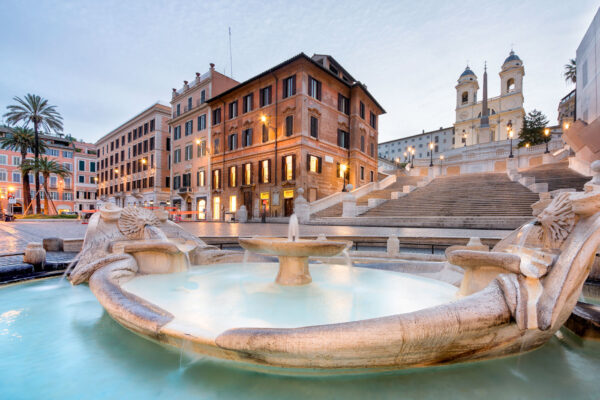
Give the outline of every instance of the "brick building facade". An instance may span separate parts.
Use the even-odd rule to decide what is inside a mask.
[[[246,206],[249,216],[256,218],[265,210],[269,216],[289,216],[293,211],[297,188],[304,188],[306,200],[313,201],[342,190],[344,183],[358,187],[377,179],[378,116],[385,112],[362,83],[358,82],[338,63],[330,56],[324,55],[307,56],[302,53],[210,99],[211,169],[210,180],[212,199],[212,219],[223,219],[227,213],[234,213],[242,204]]]

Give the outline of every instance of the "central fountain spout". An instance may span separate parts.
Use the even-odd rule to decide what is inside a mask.
[[[295,286],[309,284],[312,280],[309,269],[308,258],[312,256],[330,257],[338,255],[349,246],[349,242],[339,241],[305,240],[300,240],[298,220],[294,213],[290,218],[287,240],[282,238],[270,238],[266,237],[242,238],[239,240],[242,247],[247,250],[259,254],[270,255],[274,255],[278,256],[279,262],[279,270],[275,280],[278,284],[288,286]]]

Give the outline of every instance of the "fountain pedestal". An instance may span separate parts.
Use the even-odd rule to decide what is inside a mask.
[[[275,282],[281,285],[294,286],[307,284],[312,282],[312,277],[311,277],[308,265],[308,257],[299,257],[279,256],[279,269]]]

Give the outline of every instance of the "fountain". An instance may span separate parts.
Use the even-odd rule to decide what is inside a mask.
[[[309,256],[318,257],[330,257],[335,256],[341,253],[347,248],[351,246],[351,243],[339,241],[307,240],[301,240],[299,237],[299,226],[297,217],[294,213],[290,218],[288,234],[287,240],[279,238],[270,238],[266,237],[262,238],[239,238],[240,246],[247,250],[259,254],[274,255],[278,256],[279,262],[279,270],[275,281],[281,285],[291,286],[304,285],[312,282],[308,262]]]
[[[449,263],[466,270],[460,289],[445,282],[410,274],[331,264],[311,264],[309,273],[308,258],[335,256],[347,248],[348,243],[323,240],[300,240],[297,222],[291,217],[289,238],[240,238],[241,245],[251,253],[279,257],[278,265],[255,255],[244,266],[242,253],[220,251],[185,233],[175,225],[149,213],[108,206],[92,217],[78,263],[70,277],[74,284],[89,281],[90,289],[109,314],[126,328],[155,341],[213,358],[234,362],[236,366],[283,374],[323,374],[389,370],[432,366],[502,357],[536,349],[549,341],[570,315],[579,297],[600,240],[600,187],[588,184],[584,193],[561,193],[545,205],[530,225],[511,234],[489,251],[458,248],[447,253]],[[276,283],[271,282],[277,270]],[[600,161],[594,166],[600,171]]]

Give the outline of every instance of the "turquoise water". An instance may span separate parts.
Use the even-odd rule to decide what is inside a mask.
[[[175,316],[176,329],[184,328],[184,333],[214,338],[228,329],[239,327],[257,327],[290,328],[347,322],[410,312],[454,301],[457,288],[447,283],[408,274],[365,268],[349,267],[341,265],[315,264],[310,266],[312,284],[299,286],[281,286],[274,282],[279,267],[277,263],[238,263],[193,267],[189,272],[138,276],[123,285],[124,289],[166,310]]]
[[[7,399],[240,399],[452,399],[598,399],[600,388],[600,343],[581,341],[565,332],[564,340],[554,338],[541,349],[518,357],[439,368],[434,368],[376,375],[318,378],[281,377],[234,369],[206,360],[193,361],[139,337],[122,328],[107,315],[86,286],[73,287],[55,279],[10,286],[0,289],[0,399]]]

